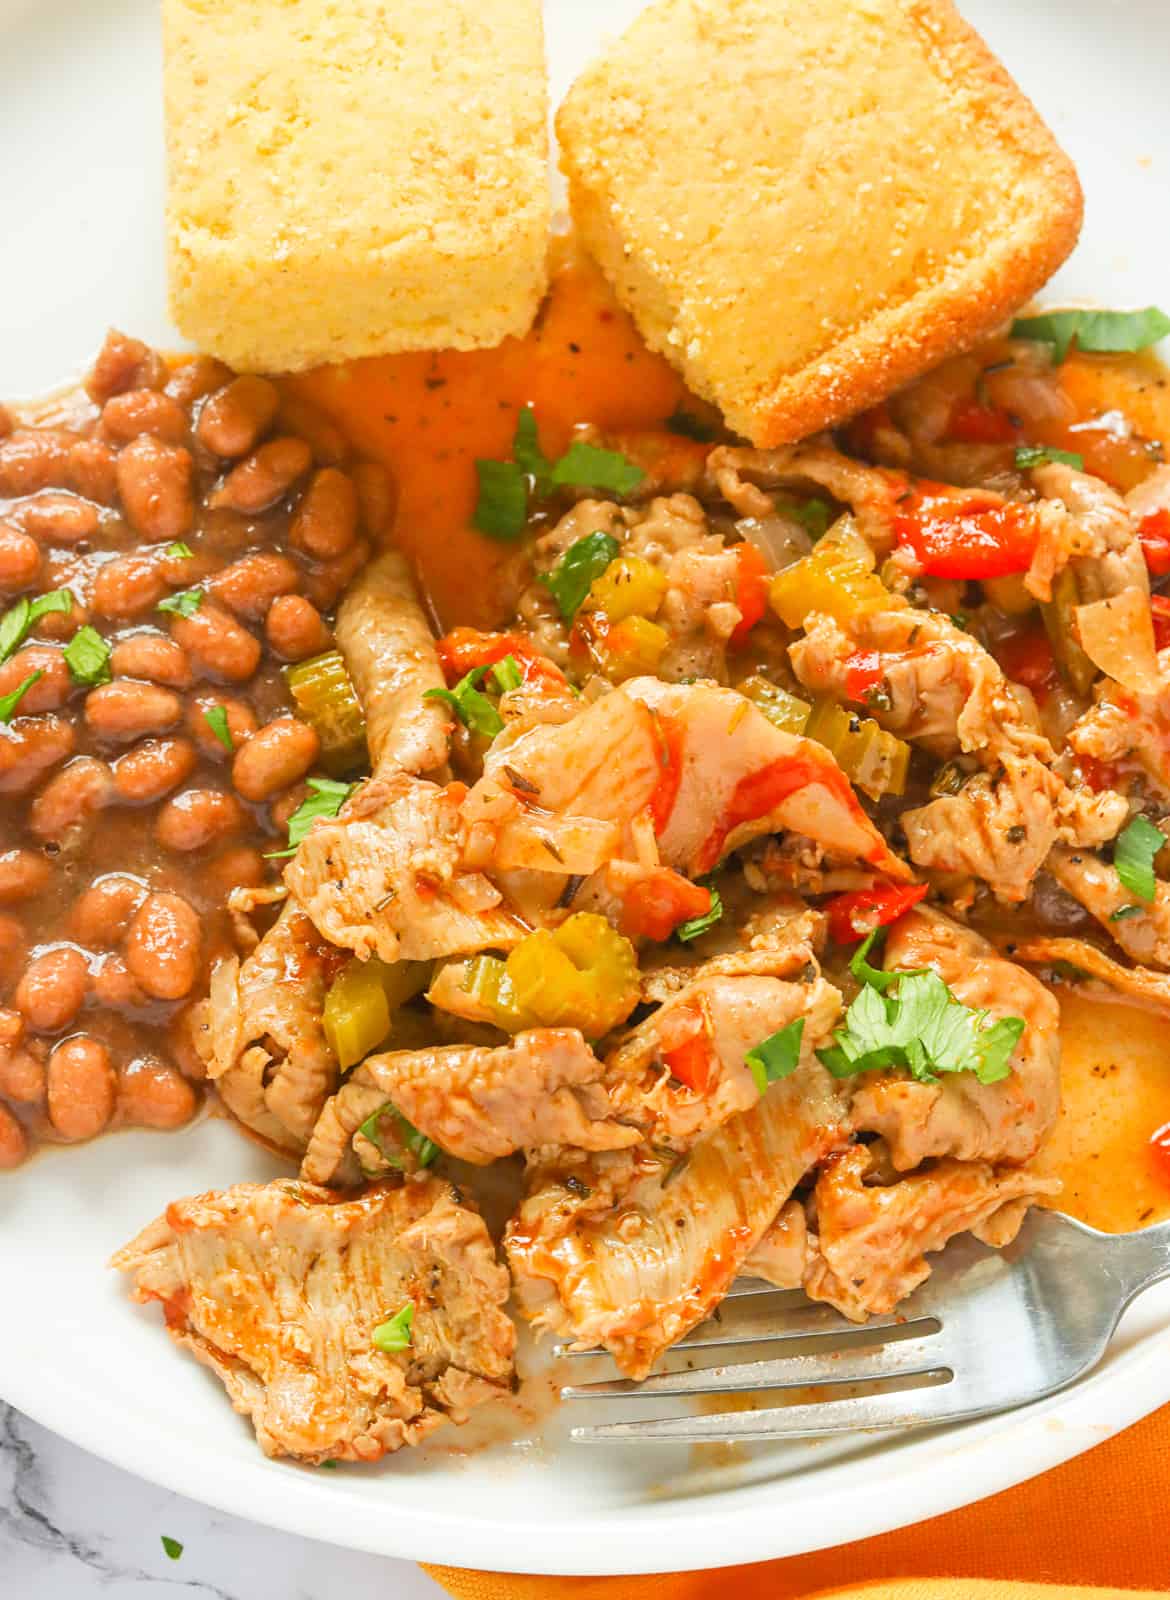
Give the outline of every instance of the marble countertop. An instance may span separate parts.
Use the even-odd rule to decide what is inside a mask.
[[[214,1600],[323,1600],[343,1593],[350,1600],[440,1600],[443,1592],[410,1563],[349,1551],[267,1529],[239,1518],[223,1515],[116,1469],[53,1434],[5,1404],[0,1408],[0,1591],[41,1600],[160,1600],[179,1589]],[[182,1554],[173,1561],[163,1549],[163,1536],[182,1544]]]

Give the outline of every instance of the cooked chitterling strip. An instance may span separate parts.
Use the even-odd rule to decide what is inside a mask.
[[[627,1148],[641,1140],[639,1129],[623,1125],[605,1087],[603,1065],[576,1029],[533,1028],[498,1046],[457,1045],[389,1052],[368,1057],[347,1080],[327,1109],[328,1123],[309,1149],[304,1174],[335,1182],[355,1130],[374,1111],[389,1104],[449,1155],[482,1166],[519,1150],[553,1143],[591,1151]]]
[[[1142,902],[1124,886],[1112,865],[1085,851],[1057,848],[1046,865],[1056,881],[1084,907],[1132,960],[1140,964],[1170,969],[1170,884],[1157,882],[1154,900],[1148,904]]]
[[[527,931],[503,905],[500,891],[480,872],[462,870],[463,828],[460,817],[461,787],[445,788],[401,773],[376,779],[362,788],[343,817],[313,826],[284,873],[289,890],[327,940],[364,958],[375,954],[384,961],[417,960],[511,946]]]
[[[779,1288],[792,1289],[801,1288],[811,1249],[815,1251],[816,1237],[810,1234],[805,1206],[798,1197],[793,1197],[787,1201],[745,1260],[741,1269],[745,1276],[761,1278]]]
[[[338,1082],[338,1063],[324,1035],[321,1012],[335,961],[308,917],[291,902],[242,965],[234,957],[221,959],[213,970],[201,1025],[193,1034],[223,1101],[240,1121],[280,1149],[298,1153],[305,1147],[320,1110]]]
[[[1144,967],[1126,967],[1112,959],[1096,946],[1080,939],[1061,937],[1038,937],[1005,943],[1005,948],[1015,962],[1046,967],[1060,965],[1073,967],[1091,981],[1077,984],[1078,991],[1097,1000],[1131,1003],[1162,1014],[1170,1014],[1170,974],[1152,971]]]
[[[811,949],[795,946],[719,958],[696,969],[688,982],[666,999],[605,1058],[605,1080],[616,1113],[639,1127],[653,1144],[682,1151],[733,1115],[756,1105],[761,1090],[746,1062],[747,1053],[764,1040],[801,1019],[810,1038],[826,1039],[841,1012],[840,992],[819,976]],[[693,1061],[697,1045],[704,1076],[697,1086],[684,1083],[670,1073],[670,1056],[682,1045]]]
[[[662,1352],[710,1314],[802,1175],[836,1144],[844,1111],[839,1089],[810,1052],[819,1040],[806,1028],[806,1048],[795,1074],[773,1084],[763,1099],[704,1137],[680,1161],[644,1145],[633,1151],[573,1159],[564,1151],[532,1171],[529,1192],[508,1227],[505,1241],[519,1307],[538,1329],[559,1332],[585,1348],[604,1344],[627,1376],[642,1378]]]
[[[396,551],[386,551],[363,568],[350,585],[338,609],[335,635],[366,719],[368,747],[375,775],[396,768],[419,775],[436,771],[447,762],[450,721],[441,701],[423,698],[428,690],[446,688],[434,641],[405,558]]]
[[[1159,651],[1156,657],[1157,685],[1150,693],[1131,692],[1107,680],[1096,685],[1097,703],[1074,724],[1067,736],[1068,745],[1076,754],[1107,765],[1137,763],[1162,793],[1170,797],[1170,648]]]
[[[964,750],[997,760],[1002,754],[1031,755],[1050,762],[1053,753],[1040,728],[1033,703],[1009,683],[999,665],[977,640],[940,614],[904,608],[860,614],[846,627],[824,613],[807,618],[805,634],[788,648],[799,682],[814,692],[864,704],[865,713],[895,735],[918,743],[937,757],[947,758]],[[882,692],[865,695],[857,690],[872,685]]]
[[[822,745],[776,728],[753,703],[734,691],[707,684],[666,684],[645,676],[630,681],[618,692],[649,708],[657,718],[654,731],[670,793],[659,801],[658,842],[662,860],[692,876],[707,872],[725,855],[763,834],[785,831],[810,836],[837,860],[864,860],[893,877],[904,879],[910,875],[863,810],[840,768]]]
[[[509,1284],[482,1219],[438,1179],[421,1179],[396,1188],[378,1184],[351,1200],[297,1180],[248,1184],[177,1201],[112,1258],[111,1265],[131,1276],[135,1300],[162,1302],[170,1335],[220,1377],[236,1410],[250,1417],[264,1453],[318,1463],[329,1459],[369,1461],[424,1438],[445,1421],[463,1422],[472,1407],[510,1391],[516,1331],[504,1311]],[[414,1308],[409,1346],[400,1353],[384,1353],[373,1346],[374,1330],[408,1304]]]
[[[771,515],[775,506],[765,490],[783,489],[804,491],[826,490],[833,499],[852,508],[866,541],[877,551],[887,550],[892,542],[892,522],[898,497],[906,491],[908,481],[900,474],[871,466],[842,454],[823,436],[792,446],[771,450],[726,446],[715,448],[707,458],[707,477],[711,491],[726,500],[743,516],[760,517]]]
[[[849,1118],[852,1129],[880,1133],[887,1142],[893,1164],[900,1172],[911,1169],[927,1158],[950,1156],[963,1160],[1021,1163],[1033,1155],[1054,1124],[1060,1104],[1059,1008],[1055,999],[1032,975],[999,955],[986,940],[937,912],[919,909],[904,916],[893,926],[887,942],[885,964],[888,970],[934,969],[960,1001],[976,1010],[986,1009],[993,1017],[1022,1017],[1027,1025],[1011,1059],[1011,1073],[999,1082],[983,1085],[971,1071],[943,1074],[936,1083],[917,1082],[899,1070],[868,1074],[858,1080]]]
[[[1005,753],[998,773],[975,773],[955,795],[942,795],[920,808],[905,811],[901,818],[911,859],[921,870],[986,882],[1000,902],[1018,903],[1028,898],[1035,876],[1058,841],[1081,847],[1095,847],[1114,837],[1127,819],[1127,804],[1123,797],[1110,791],[1074,790],[1035,756],[1016,757]]]
[[[808,1240],[809,1252],[801,1283],[811,1299],[828,1301],[849,1318],[862,1322],[870,1314],[887,1314],[931,1274],[925,1255],[940,1250],[955,1235],[969,1231],[986,1243],[1000,1247],[1013,1239],[1030,1204],[1038,1197],[1059,1192],[1060,1182],[1013,1167],[994,1167],[982,1161],[941,1160],[926,1171],[914,1173],[891,1184],[865,1183],[874,1162],[874,1148],[858,1145],[829,1157],[818,1176],[814,1196],[818,1234]]]
[[[1046,500],[1037,507],[1038,542],[1024,584],[1042,602],[1052,599],[1052,580],[1067,566],[1075,573],[1078,599],[1083,604],[1114,596],[1133,586],[1148,595],[1149,585],[1146,565],[1130,511],[1121,496],[1105,482],[1066,463],[1050,462],[1033,469],[1032,481]]]

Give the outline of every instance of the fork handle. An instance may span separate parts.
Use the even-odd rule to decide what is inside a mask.
[[[1111,1242],[1114,1248],[1110,1253],[1110,1267],[1115,1271],[1127,1303],[1148,1288],[1170,1276],[1170,1220],[1115,1237]]]

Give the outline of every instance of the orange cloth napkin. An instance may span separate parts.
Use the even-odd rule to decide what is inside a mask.
[[[1170,1594],[1170,1407],[1166,1407],[1088,1452],[1046,1474],[966,1508],[868,1540],[802,1556],[716,1571],[615,1578],[568,1578],[504,1575],[433,1566],[424,1569],[457,1600],[812,1600],[812,1596],[865,1600],[1058,1600],[1071,1595],[1088,1600],[1125,1600]]]

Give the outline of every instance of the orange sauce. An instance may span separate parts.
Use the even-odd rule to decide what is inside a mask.
[[[486,350],[408,354],[368,359],[284,380],[290,389],[324,409],[363,452],[387,464],[400,488],[395,541],[416,562],[422,584],[443,629],[457,622],[490,629],[508,618],[515,592],[508,572],[517,547],[492,541],[471,526],[477,491],[475,459],[510,459],[517,411],[531,403],[539,420],[542,448],[552,457],[564,451],[574,425],[588,421],[608,430],[658,428],[686,396],[685,385],[664,359],[647,351],[628,316],[617,306],[597,269],[565,247],[542,312],[529,335]]]

